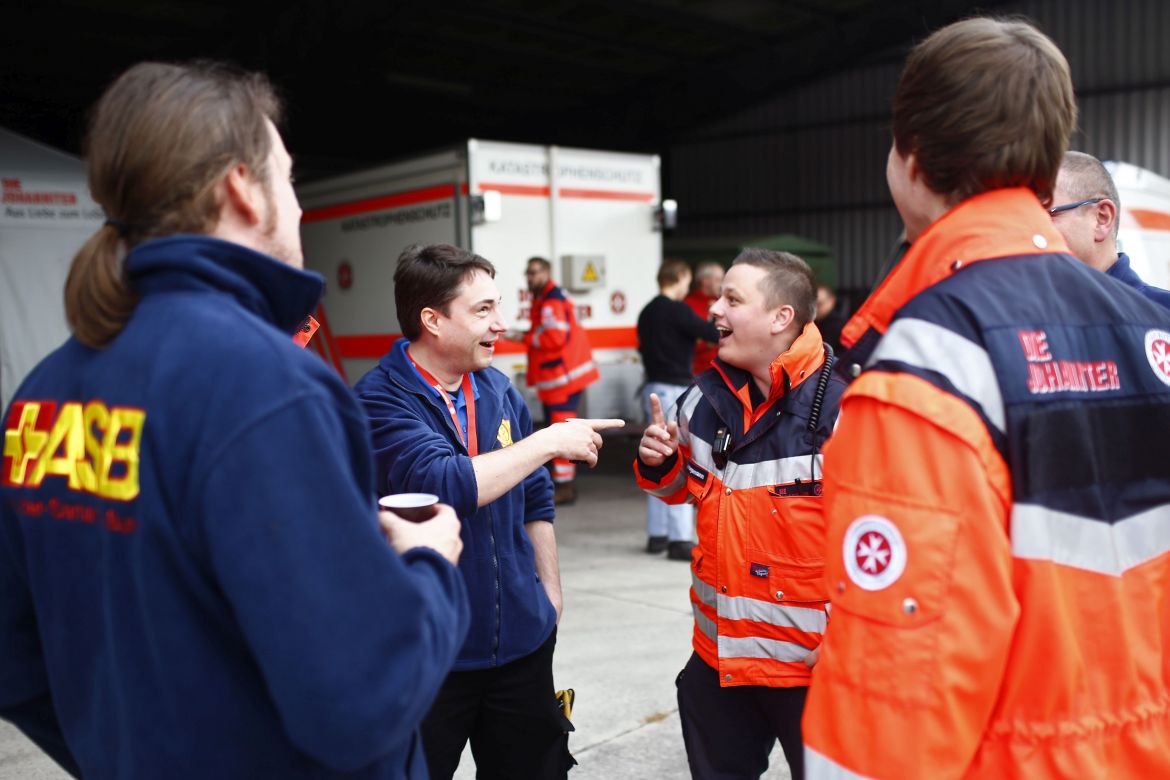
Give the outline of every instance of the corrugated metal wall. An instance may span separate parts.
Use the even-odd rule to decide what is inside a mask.
[[[699,130],[671,149],[667,160],[669,194],[680,201],[680,238],[719,236],[743,238],[792,232],[832,245],[838,260],[838,286],[859,297],[876,281],[902,229],[886,188],[884,173],[889,144],[889,108],[904,55],[897,53],[889,61],[837,74],[782,94],[758,106]],[[1080,109],[1080,128],[1071,145],[1105,159],[1126,160],[1170,177],[1170,44],[1170,3],[1160,0],[1035,0],[999,7],[998,12],[1025,14],[1056,41],[1070,61]]]

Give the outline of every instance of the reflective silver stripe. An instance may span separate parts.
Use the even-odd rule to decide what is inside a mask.
[[[720,617],[735,620],[749,620],[766,623],[774,626],[795,628],[807,632],[824,633],[827,623],[827,613],[822,609],[790,606],[744,597],[732,597],[720,595],[717,598],[717,612]]]
[[[1001,393],[997,381],[997,373],[987,352],[977,344],[941,326],[920,319],[908,318],[897,320],[891,325],[867,363],[867,367],[884,360],[898,361],[920,369],[942,374],[963,394],[977,403],[987,418],[1002,434],[1006,429],[1006,415]]]
[[[690,415],[694,414],[699,402],[703,400],[703,391],[696,385],[691,385],[687,398],[683,400],[683,405],[679,408],[679,402],[675,401],[674,405],[667,410],[666,420],[673,419],[670,413],[673,409],[677,409],[674,419],[679,421],[679,443],[689,446],[691,442],[690,429]],[[706,447],[709,455],[711,449],[710,444]],[[703,468],[707,468],[705,464]]]
[[[1017,504],[1012,507],[1011,524],[1012,551],[1015,557],[1023,559],[1045,560],[1075,568],[1119,577],[1129,570],[1170,551],[1170,505],[1159,506],[1111,524],[1030,504]]]
[[[719,636],[717,641],[719,657],[723,659],[734,658],[757,658],[768,659],[784,662],[801,662],[812,650],[794,643],[757,637],[737,637]]]
[[[532,331],[532,346],[539,346],[539,341],[540,337],[545,331],[552,330],[569,331],[570,327],[568,323],[557,322],[539,326]]]
[[[691,460],[700,467],[711,473],[715,473],[719,471],[715,465],[711,453],[711,444],[698,437],[688,436],[691,453]],[[682,431],[680,426],[680,443],[683,441],[682,436]]]
[[[692,609],[697,626],[701,633],[705,635],[714,642],[717,641],[717,631],[715,622],[702,612],[698,604],[692,603]]]
[[[534,386],[538,389],[547,389],[567,384],[571,381],[594,369],[595,365],[593,361],[588,361],[575,368],[565,374],[543,382],[539,382]]]
[[[805,744],[804,751],[805,777],[809,780],[872,780],[869,776],[854,773]]]
[[[819,478],[823,472],[823,455],[802,454],[794,456],[747,464],[730,462],[722,477],[724,486],[733,490],[749,490],[754,488],[791,483],[798,479],[805,482]]]
[[[692,570],[692,587],[697,596],[703,604],[713,608],[717,608],[716,590],[714,586],[705,582]]]

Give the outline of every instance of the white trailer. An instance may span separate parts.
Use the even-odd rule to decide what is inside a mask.
[[[1130,257],[1132,268],[1147,284],[1170,290],[1170,180],[1150,171],[1128,163],[1110,161],[1103,163],[1114,179],[1120,201],[1119,248]]]
[[[586,391],[582,415],[640,419],[636,391],[643,378],[636,351],[636,315],[657,292],[655,277],[662,255],[660,165],[658,156],[473,140],[456,148],[304,186],[297,191],[303,208],[302,234],[306,267],[323,274],[329,284],[319,315],[322,327],[312,343],[352,383],[375,364],[400,334],[394,302],[392,279],[398,254],[409,244],[446,242],[481,254],[495,265],[508,327],[528,328],[529,296],[523,275],[528,257],[539,255],[552,261],[554,280],[571,294],[591,341],[602,379]],[[526,355],[521,344],[501,342],[494,365],[512,378],[536,411],[535,399],[525,386]]]

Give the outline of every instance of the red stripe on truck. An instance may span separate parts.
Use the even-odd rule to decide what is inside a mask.
[[[495,183],[481,183],[477,186],[481,191],[488,190],[498,191],[502,194],[527,196],[548,197],[550,193],[550,186],[523,185]]]
[[[451,184],[437,186],[403,192],[310,210],[303,213],[302,224],[378,211],[431,201],[451,199],[455,197],[455,186]]]
[[[1165,212],[1146,209],[1140,209],[1132,208],[1128,210],[1141,228],[1145,229],[1166,230],[1170,230],[1170,214]]]
[[[565,198],[592,199],[646,202],[653,202],[658,197],[653,193],[620,191],[576,188],[561,188],[557,191],[559,196]],[[550,197],[550,186],[525,185],[494,183],[481,183],[477,186],[481,191],[490,190],[498,191],[502,194],[541,197]]]
[[[560,196],[566,198],[596,199],[609,200],[652,202],[656,199],[655,193],[648,193],[602,190],[570,188],[562,188],[558,191]]]

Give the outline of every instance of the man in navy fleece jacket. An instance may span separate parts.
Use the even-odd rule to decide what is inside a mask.
[[[110,87],[95,109],[87,145],[90,186],[110,219],[75,257],[65,295],[73,337],[32,371],[5,416],[0,488],[0,716],[8,718],[71,773],[90,778],[426,778],[417,729],[461,646],[468,624],[468,595],[454,565],[462,547],[451,508],[420,526],[375,511],[372,460],[364,416],[348,389],[322,362],[294,345],[291,335],[322,295],[321,277],[300,270],[299,209],[290,181],[291,161],[277,132],[278,105],[265,79],[206,65],[186,67],[148,63],[131,68]]]
[[[496,343],[506,330],[491,262],[458,248],[442,244],[410,247],[400,255],[394,279],[397,315],[405,336],[355,387],[371,421],[377,465],[377,483],[382,492],[429,492],[452,504],[461,520],[465,552],[459,564],[471,597],[472,624],[455,666],[423,726],[423,741],[433,780],[452,777],[469,738],[480,777],[540,779],[564,777],[572,761],[566,750],[565,723],[554,700],[552,660],[561,595],[553,522],[552,483],[542,464],[559,457],[595,465],[602,440],[596,431],[625,424],[620,420],[576,420],[554,424],[535,433],[524,401],[505,375],[490,367]]]

